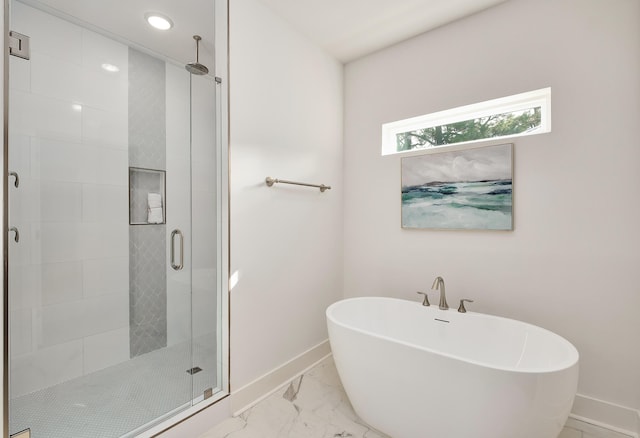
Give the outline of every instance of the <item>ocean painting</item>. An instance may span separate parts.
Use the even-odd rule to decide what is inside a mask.
[[[513,144],[500,145],[449,152],[428,154],[404,158],[401,165],[402,177],[402,228],[476,230],[513,230],[512,209],[512,164]]]

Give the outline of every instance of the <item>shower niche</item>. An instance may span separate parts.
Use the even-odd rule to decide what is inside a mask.
[[[166,224],[166,172],[162,170],[129,167],[129,225],[151,225]]]

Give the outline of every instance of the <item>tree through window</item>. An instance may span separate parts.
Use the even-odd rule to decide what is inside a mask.
[[[452,109],[383,125],[383,155],[430,148],[494,138],[501,138],[520,135],[531,135],[550,131],[550,88],[539,90]]]

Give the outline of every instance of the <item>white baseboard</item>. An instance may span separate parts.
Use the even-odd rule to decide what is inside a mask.
[[[322,360],[331,354],[331,350],[328,339],[324,341],[250,383],[231,393],[231,408],[234,416],[238,415],[250,408],[298,376],[302,374]]]
[[[631,436],[635,438],[640,438],[640,411],[583,395],[577,394],[575,398],[574,403],[570,417],[589,423]]]

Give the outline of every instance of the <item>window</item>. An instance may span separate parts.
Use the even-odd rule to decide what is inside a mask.
[[[386,155],[484,140],[545,133],[551,131],[550,99],[551,95],[550,87],[538,90],[451,109],[382,125],[382,155]]]

